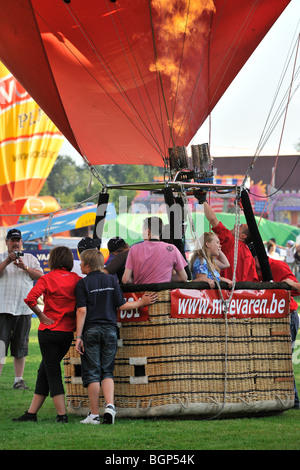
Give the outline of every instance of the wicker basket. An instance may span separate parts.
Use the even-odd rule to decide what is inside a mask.
[[[119,347],[116,357],[115,374],[115,402],[119,417],[208,416],[238,416],[282,411],[292,407],[294,403],[294,378],[291,357],[290,318],[243,318],[213,319],[209,318],[185,319],[170,318],[170,291],[161,291],[157,302],[149,308],[149,321],[143,322],[119,323]],[[82,386],[80,372],[80,359],[73,344],[64,360],[65,378],[69,413],[85,414],[89,409],[87,389]]]

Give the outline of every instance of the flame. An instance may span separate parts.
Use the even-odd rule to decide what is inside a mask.
[[[179,66],[173,61],[171,57],[167,57],[165,56],[158,60],[156,64],[150,65],[150,71],[154,72],[157,71],[162,73],[170,78],[171,84],[172,94],[175,94],[176,87],[178,80],[178,74],[182,75],[181,76],[181,85],[185,86],[186,82],[188,79],[188,74],[184,75],[182,70],[179,70]]]
[[[161,18],[160,36],[164,37],[169,36],[174,40],[177,40],[179,36],[184,34],[189,35],[196,32],[199,33],[199,26],[201,30],[201,25],[199,25],[199,20],[204,12],[215,13],[216,9],[213,0],[152,0],[152,6]]]
[[[176,103],[177,115],[169,125],[178,132],[182,127],[182,117],[186,110],[184,107],[184,97],[193,88],[196,78],[191,75],[195,74],[190,65],[194,65],[192,57],[195,57],[195,49],[200,59],[206,43],[209,32],[209,24],[207,20],[208,15],[214,14],[216,11],[215,5],[213,0],[152,0],[152,7],[156,14],[154,23],[157,45],[157,56],[156,63],[150,64],[149,70],[152,72],[158,72],[163,76],[169,78],[171,93],[168,100],[173,100],[176,94]],[[183,61],[181,56],[182,51],[183,40],[185,40]]]

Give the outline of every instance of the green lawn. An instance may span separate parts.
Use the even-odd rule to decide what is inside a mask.
[[[293,450],[300,449],[300,410],[290,410],[272,417],[213,420],[155,420],[117,419],[114,426],[95,426],[81,425],[79,416],[69,415],[69,424],[61,424],[55,423],[56,414],[51,399],[47,399],[39,414],[37,423],[25,423],[13,422],[12,418],[20,416],[29,407],[34,389],[36,373],[40,359],[40,353],[37,340],[37,320],[33,318],[33,324],[30,340],[30,349],[25,371],[25,379],[31,390],[12,390],[14,374],[12,358],[8,357],[0,381],[0,450],[144,450],[153,451],[182,450]],[[296,380],[300,391],[300,355],[299,351],[294,364]]]

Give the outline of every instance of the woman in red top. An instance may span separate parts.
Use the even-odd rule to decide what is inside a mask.
[[[56,422],[67,422],[64,390],[61,373],[61,361],[69,349],[73,338],[73,332],[76,326],[76,311],[75,288],[80,277],[71,271],[73,267],[73,256],[70,248],[59,246],[50,251],[49,262],[50,272],[39,279],[24,301],[39,318],[38,338],[42,359],[38,372],[34,395],[29,410],[15,421],[37,421],[37,413],[50,392],[57,414]],[[44,299],[44,312],[40,310],[37,304],[37,299],[43,295]]]

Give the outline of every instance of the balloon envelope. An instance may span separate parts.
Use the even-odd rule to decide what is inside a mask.
[[[168,147],[187,145],[249,57],[291,0],[261,0],[257,2],[246,0],[134,0],[103,1],[95,0],[3,0],[1,4],[0,33],[0,57],[70,142],[92,164],[146,164],[162,166],[168,156]]]
[[[22,215],[26,215],[47,214],[62,210],[61,207],[55,198],[51,196],[40,196],[38,197],[29,197],[26,201],[23,207],[22,211]]]
[[[0,225],[6,226],[14,224],[18,221],[18,215],[12,214],[21,214],[24,205],[28,197],[38,195],[57,158],[58,152],[63,142],[63,137],[60,132],[37,104],[4,66],[0,62],[0,189]]]

